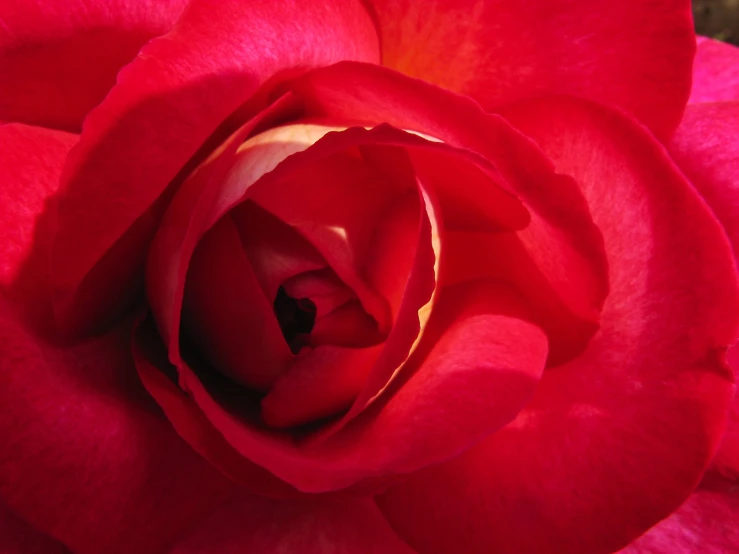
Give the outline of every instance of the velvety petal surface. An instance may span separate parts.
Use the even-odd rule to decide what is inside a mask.
[[[63,542],[76,554],[132,553],[156,554],[213,509],[234,487],[179,438],[138,381],[130,352],[130,325],[121,325],[105,336],[63,350],[40,342],[18,325],[3,305],[0,320],[0,438],[0,495],[7,505],[37,529]]]
[[[739,100],[739,48],[730,44],[703,37],[697,37],[697,50],[693,68],[693,83],[689,103],[716,102],[724,101]]]
[[[695,47],[690,1],[657,0],[648,2],[568,0],[483,1],[471,0],[370,0],[376,19],[381,40],[383,64],[413,76],[471,96],[489,110],[513,100],[550,94],[570,94],[614,105],[635,115],[659,135],[667,136],[677,125],[690,90],[690,68]]]
[[[95,275],[92,283],[82,283],[104,254],[137,222],[141,226],[118,247],[126,267],[139,267],[160,212],[145,214],[193,155],[201,149],[201,159],[236,127],[264,107],[264,98],[254,98],[251,105],[243,106],[240,121],[215,137],[215,144],[206,141],[232,113],[250,99],[269,80],[279,80],[314,67],[345,60],[378,61],[377,37],[368,16],[357,0],[308,3],[286,0],[254,3],[235,0],[219,2],[216,10],[208,0],[193,0],[171,32],[150,42],[118,77],[118,82],[104,101],[87,118],[79,145],[71,152],[63,180],[63,191],[58,212],[58,226],[51,264],[57,296],[56,310],[62,320],[76,321],[74,326],[87,331],[102,320],[88,305],[78,306],[76,297],[85,286],[100,289],[99,297],[131,300],[130,282],[140,283],[140,273],[121,278],[120,270]]]
[[[68,550],[60,543],[34,529],[0,503],[0,554],[69,554]]]
[[[5,294],[34,326],[48,331],[53,327],[49,298],[47,269],[48,241],[49,225],[45,214],[48,210],[51,199],[59,185],[59,179],[68,151],[77,141],[78,135],[20,124],[6,124],[0,126],[0,214],[0,286]]]
[[[253,554],[294,553],[309,554],[413,554],[413,550],[395,535],[370,499],[325,500],[319,499],[309,499],[280,501],[251,496],[238,498],[223,506],[201,522],[179,540],[168,554],[239,554],[246,552]]]
[[[680,506],[697,484],[720,441],[733,386],[731,372],[722,361],[726,347],[736,339],[738,298],[733,256],[716,220],[658,143],[632,120],[579,100],[551,99],[524,103],[505,112],[506,117],[533,138],[553,160],[557,171],[572,175],[579,182],[595,222],[603,234],[608,260],[611,290],[603,309],[600,329],[581,357],[545,373],[531,402],[512,423],[452,461],[424,469],[380,497],[380,507],[398,533],[420,551],[439,554],[451,551],[512,553],[608,553],[621,548]]]
[[[118,71],[135,57],[142,46],[151,39],[168,31],[175,22],[186,4],[186,0],[114,0],[105,2],[77,0],[8,0],[0,3],[0,83],[0,120],[13,121],[78,132],[87,113],[103,100],[115,83]]]

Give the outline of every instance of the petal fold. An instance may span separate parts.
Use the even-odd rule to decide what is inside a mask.
[[[421,470],[380,497],[379,505],[395,530],[417,550],[430,553],[463,552],[605,554],[620,549],[677,508],[695,488],[719,445],[733,388],[732,375],[722,358],[737,334],[739,295],[733,257],[719,224],[658,142],[633,120],[583,101],[563,98],[524,102],[504,115],[535,140],[552,159],[558,172],[573,176],[580,186],[594,220],[604,236],[611,288],[601,315],[601,327],[582,355],[544,375],[532,399],[512,423],[453,460]]]
[[[162,195],[173,180],[175,189],[188,173],[239,126],[266,107],[265,97],[256,94],[265,84],[311,68],[345,60],[378,61],[377,36],[366,13],[358,0],[305,3],[288,0],[253,4],[235,0],[220,2],[216,10],[209,0],[192,0],[171,32],[148,43],[131,63],[120,73],[117,84],[103,102],[88,115],[79,145],[71,152],[64,172],[51,264],[56,296],[56,310],[61,320],[79,319],[75,326],[84,334],[102,324],[100,314],[91,313],[89,303],[77,298],[88,287],[97,288],[102,299],[120,298],[123,305],[141,290],[141,262],[163,211],[153,204],[159,197],[165,206],[171,196]],[[114,247],[126,252],[126,266],[92,274],[98,261]],[[132,266],[140,271],[125,276],[122,270]],[[234,121],[225,122],[239,108]],[[139,287],[132,291],[131,282]]]

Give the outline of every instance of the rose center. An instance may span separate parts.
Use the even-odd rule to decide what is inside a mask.
[[[296,355],[305,344],[304,336],[311,332],[315,324],[317,310],[314,302],[307,298],[293,298],[288,295],[283,287],[279,287],[273,306],[275,315],[278,321],[283,335],[291,350]]]

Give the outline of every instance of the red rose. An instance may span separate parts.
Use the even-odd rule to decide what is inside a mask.
[[[2,192],[0,362],[0,546],[12,552],[200,553],[225,552],[609,553],[623,548],[661,520],[675,514],[628,548],[635,552],[674,552],[688,532],[698,543],[729,551],[737,541],[712,533],[702,520],[707,493],[729,520],[738,464],[735,427],[723,436],[734,387],[725,352],[738,336],[739,292],[731,245],[737,125],[735,103],[688,105],[695,45],[689,2],[389,2],[191,1],[95,3],[15,0],[0,4],[0,167]],[[703,42],[696,69],[695,101],[736,100],[735,73],[715,83],[706,67],[728,67],[733,48],[703,57],[715,45]]]

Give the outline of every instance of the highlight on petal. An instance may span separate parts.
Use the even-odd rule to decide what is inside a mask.
[[[612,105],[635,115],[659,136],[667,137],[678,124],[690,89],[691,65],[695,49],[691,8],[689,0],[641,2],[570,0],[486,1],[468,0],[370,0],[381,40],[383,65],[429,82],[471,96],[488,111],[514,100],[556,94],[569,94]]]
[[[506,110],[505,117],[533,138],[554,162],[557,171],[575,177],[606,245],[611,289],[603,309],[599,330],[581,356],[550,371],[546,371],[532,399],[513,422],[453,460],[420,470],[379,497],[379,506],[398,534],[420,551],[430,553],[463,552],[607,554],[623,547],[664,517],[675,511],[694,489],[719,445],[733,388],[731,375],[722,358],[737,334],[739,296],[733,258],[721,228],[703,202],[656,141],[631,119],[578,100],[565,98],[526,102]]]
[[[703,37],[697,37],[697,50],[693,68],[693,82],[689,104],[712,102],[733,101],[739,100],[739,48],[733,45]]]
[[[102,101],[115,84],[118,71],[136,57],[141,47],[151,39],[169,31],[186,5],[186,0],[160,0],[156,2],[141,0],[82,1],[78,0],[8,0],[0,3],[0,83],[0,120],[17,122],[79,132],[86,114]]]
[[[74,327],[83,335],[106,325],[105,315],[123,310],[141,290],[141,264],[162,212],[171,196],[165,192],[171,184],[170,192],[237,127],[270,105],[260,88],[308,69],[346,60],[378,61],[377,36],[359,0],[304,3],[287,0],[255,4],[234,0],[220,2],[216,10],[209,0],[192,0],[172,31],[148,43],[118,77],[118,81],[103,102],[88,115],[79,144],[70,154],[63,179],[57,218],[57,231],[50,261],[56,294],[55,311],[66,328]],[[117,253],[107,260],[101,259],[113,250]],[[91,306],[104,304],[99,314]]]

